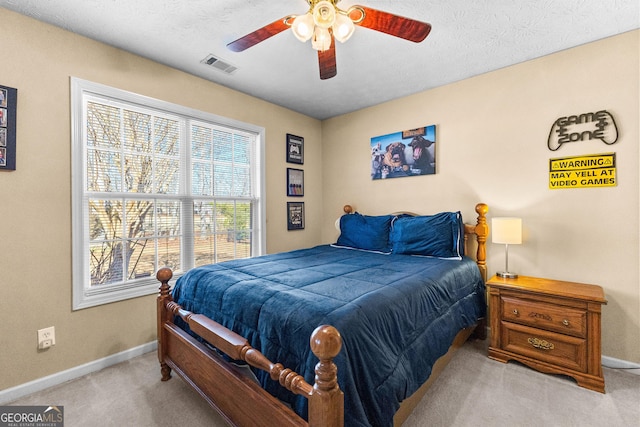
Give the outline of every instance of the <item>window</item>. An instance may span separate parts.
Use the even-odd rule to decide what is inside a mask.
[[[158,292],[155,271],[164,266],[172,268],[175,277],[194,266],[259,255],[264,252],[264,223],[262,177],[263,129],[187,108],[74,78],[72,78],[72,133],[73,203],[72,216],[73,238],[73,310]]]

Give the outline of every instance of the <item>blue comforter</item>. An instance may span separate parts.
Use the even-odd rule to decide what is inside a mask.
[[[241,335],[273,362],[278,362],[304,376],[306,381],[313,384],[316,359],[309,347],[309,336],[318,325],[328,324],[337,328],[343,338],[343,348],[335,360],[338,370],[338,381],[345,395],[345,426],[390,426],[401,401],[411,395],[429,377],[434,361],[445,353],[459,330],[472,325],[485,314],[484,285],[475,261],[465,257],[460,261],[401,255],[387,255],[322,245],[312,248],[203,266],[189,271],[177,281],[173,294],[174,300],[187,310],[203,314]],[[264,372],[257,372],[258,378],[265,389],[290,404],[299,415],[306,417],[307,399],[284,390]]]

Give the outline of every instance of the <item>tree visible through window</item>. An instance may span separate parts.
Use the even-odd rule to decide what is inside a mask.
[[[138,97],[143,102],[136,102],[136,95],[104,87],[74,79],[75,98],[74,117],[81,125],[75,125],[74,139],[74,309],[155,292],[157,287],[153,279],[158,268],[168,266],[178,273],[195,266],[260,254],[262,248],[258,158],[260,130],[226,126],[203,113],[184,115],[186,108]]]

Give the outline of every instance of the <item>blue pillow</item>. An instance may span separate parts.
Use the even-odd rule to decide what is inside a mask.
[[[391,222],[394,217],[390,215],[380,216],[371,216],[363,215],[357,213],[343,215],[340,219],[340,227],[341,233],[337,241],[337,245],[346,247],[388,253],[390,252],[389,241],[389,234]]]
[[[461,259],[464,250],[463,233],[463,224],[460,212],[444,212],[429,216],[402,216],[395,219],[392,224],[389,238],[393,254],[400,254],[417,255],[444,258]]]

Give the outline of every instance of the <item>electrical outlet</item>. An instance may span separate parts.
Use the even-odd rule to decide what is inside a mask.
[[[38,330],[38,349],[45,349],[55,345],[55,329],[54,326]]]

